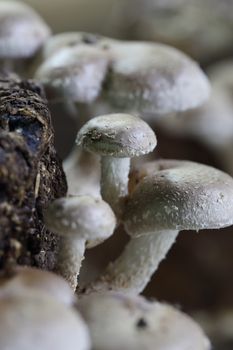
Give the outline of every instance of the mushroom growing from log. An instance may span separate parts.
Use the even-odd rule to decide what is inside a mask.
[[[187,230],[216,229],[232,225],[233,221],[233,179],[228,175],[214,168],[204,165],[187,161],[161,160],[141,165],[136,174],[136,185],[132,187],[124,210],[123,221],[126,232],[132,237],[122,254],[116,261],[110,264],[105,272],[88,290],[104,290],[109,289],[138,294],[143,290],[175,241],[180,230]]]
[[[64,277],[70,284],[73,289],[76,290],[77,284],[77,280],[83,258],[84,258],[85,245],[89,240],[91,247],[98,244],[112,235],[116,223],[114,214],[108,204],[102,200],[87,196],[75,196],[73,197],[61,198],[51,203],[44,213],[45,222],[47,227],[61,236],[62,236],[56,267],[56,271]]]

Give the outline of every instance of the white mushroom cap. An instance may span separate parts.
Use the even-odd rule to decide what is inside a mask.
[[[136,296],[131,296],[118,293],[104,293],[102,294],[94,294],[81,298],[78,305],[78,308],[83,316],[89,328],[93,346],[93,350],[140,350],[144,349],[149,350],[208,350],[210,346],[209,342],[199,326],[190,318],[181,312],[168,305],[155,302],[148,302],[144,298]]]
[[[69,50],[71,54],[75,50],[82,51],[85,47],[94,50],[106,60],[105,70],[99,68],[102,78],[101,83],[104,82],[100,89],[102,100],[111,105],[111,107],[130,111],[134,110],[148,114],[159,115],[178,111],[182,111],[199,106],[208,98],[210,89],[207,78],[196,63],[181,52],[168,46],[160,44],[141,42],[122,41],[107,38],[86,33],[68,33],[53,37],[45,46],[42,56],[49,58],[38,70],[36,76],[46,82],[46,73],[50,76],[49,80],[51,85],[58,84],[55,79],[58,79],[56,70],[54,76],[49,66],[53,69],[51,62],[56,62],[56,56],[60,56],[62,50]],[[66,68],[64,69],[62,79],[70,75]],[[64,66],[74,65],[72,59],[69,59],[67,64],[63,63]],[[85,60],[83,60],[82,69],[85,70]],[[94,96],[92,100],[86,100],[85,102],[89,103],[94,101]],[[66,85],[63,90],[69,89]],[[94,67],[98,72],[98,66]]]
[[[100,199],[96,199],[89,196],[73,196],[75,197],[60,198],[51,203],[44,213],[44,219],[47,226],[54,232],[62,236],[72,236],[86,240],[106,239],[112,235],[116,222],[115,216],[109,205],[104,201]]]
[[[46,60],[38,69],[35,74],[35,77],[41,81],[45,87],[47,98],[51,100],[62,100],[68,98],[75,102],[84,103],[89,103],[94,101],[99,95],[101,93],[103,80],[104,80],[108,64],[108,59],[106,55],[94,47],[86,45],[80,45],[76,47],[70,47],[64,48],[55,53]]]
[[[85,149],[99,154],[103,156],[110,156],[122,158],[127,157],[134,157],[146,154],[152,151],[155,147],[157,142],[156,137],[153,131],[149,126],[149,125],[142,120],[129,114],[110,114],[108,115],[100,116],[92,119],[84,125],[78,133],[76,141],[77,145],[81,145]]]
[[[28,290],[43,292],[47,295],[58,301],[67,305],[73,304],[75,300],[74,294],[68,283],[64,279],[57,275],[53,273],[47,271],[43,271],[35,268],[29,267],[17,267],[16,273],[11,277],[3,279],[0,279],[0,283],[1,287],[0,291],[0,295],[4,294],[10,295],[15,294],[20,295],[20,294],[24,295]]]
[[[17,295],[0,296],[0,346],[1,350],[53,350],[51,349],[62,350],[66,349],[73,350],[86,350],[90,349],[90,339],[88,330],[86,325],[77,312],[69,308],[50,297],[43,294],[33,292],[29,288],[29,293]]]
[[[208,166],[196,163],[185,161],[162,160],[143,165],[138,174],[138,183],[132,192],[127,203],[123,220],[128,233],[135,236],[149,232],[151,233],[157,230],[187,230],[211,229],[229,226],[233,224],[233,178],[223,172]]]
[[[111,49],[111,53],[114,58],[112,63],[111,70],[106,80],[105,89],[105,93],[110,103],[119,108],[135,110],[139,112],[157,114],[165,114],[173,112],[182,111],[199,106],[209,97],[210,87],[207,78],[196,63],[187,56],[174,48],[165,45],[142,42],[119,42],[114,43]]]
[[[18,1],[7,0],[0,2],[0,58],[28,58],[34,55],[50,35],[50,29],[43,20],[32,8],[25,4]]]

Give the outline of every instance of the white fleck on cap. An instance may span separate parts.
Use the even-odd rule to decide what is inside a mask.
[[[127,231],[130,235],[137,236],[149,232],[151,233],[157,230],[185,230],[214,229],[229,226],[233,224],[233,178],[221,171],[209,166],[187,161],[163,160],[159,160],[141,166],[141,170],[137,172],[138,179],[138,183],[131,192],[128,202],[126,206],[123,220]]]

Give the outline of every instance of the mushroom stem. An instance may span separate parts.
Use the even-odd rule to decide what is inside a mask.
[[[167,253],[175,241],[179,231],[175,230],[162,230],[164,231],[159,231],[155,234],[153,233],[137,237],[131,239],[118,259],[109,265],[104,273],[91,287],[87,289],[88,291],[91,289],[104,291],[110,289],[116,291],[121,291],[127,293],[140,294],[144,289],[150,280],[152,275],[157,269],[161,261],[165,258]]]
[[[99,157],[92,153],[86,151],[80,148],[77,151],[77,147],[74,147],[70,153],[63,163],[63,167],[66,175],[68,186],[68,194],[88,194],[92,195],[96,197],[100,197],[100,188],[99,184],[100,176]]]
[[[109,156],[103,156],[101,159],[101,194],[103,199],[111,206],[115,213],[118,218],[121,217],[123,202],[122,204],[123,200],[128,193],[128,178],[130,167],[130,158],[116,158]]]
[[[71,287],[74,291],[76,290],[78,277],[81,266],[82,260],[84,259],[85,245],[85,239],[76,239],[73,237],[61,237],[59,253],[58,252],[57,263],[55,269],[56,272],[67,280]]]

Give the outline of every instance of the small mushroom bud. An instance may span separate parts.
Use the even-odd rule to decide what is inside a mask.
[[[131,191],[124,211],[123,220],[124,226],[127,232],[132,238],[119,258],[108,266],[107,270],[92,287],[101,290],[108,289],[119,290],[136,294],[141,292],[145,287],[173,244],[180,230],[216,229],[232,225],[233,221],[233,179],[228,175],[214,168],[204,165],[187,161],[161,160],[142,165],[138,168],[135,188],[131,186]]]
[[[210,345],[209,341],[199,326],[188,316],[171,306],[157,302],[150,302],[141,297],[110,292],[101,294],[95,293],[81,298],[78,304],[78,308],[87,324],[89,328],[92,344],[94,350],[139,350],[143,349],[152,350],[158,349],[175,350],[206,350],[210,349]]]
[[[89,196],[77,196],[73,197],[63,198],[53,201],[44,213],[45,224],[54,232],[61,236],[62,236],[56,270],[60,274],[70,283],[71,287],[75,290],[77,286],[77,279],[83,258],[84,257],[85,245],[87,241],[94,241],[98,243],[100,240],[104,240],[111,236],[115,227],[115,217],[109,205],[102,200],[93,198]]]
[[[15,292],[15,294],[0,296],[0,346],[1,350],[43,350],[53,350],[51,349],[62,350],[66,349],[73,350],[90,350],[90,338],[88,328],[78,313],[49,296],[39,292],[35,292],[30,289],[24,294]]]
[[[140,156],[152,152],[155,147],[157,142],[154,132],[145,122],[140,119],[128,114],[110,114],[108,115],[100,116],[92,119],[82,127],[77,136],[76,143],[80,146],[89,151],[101,155],[101,193],[104,200],[109,203],[118,217],[121,216],[123,201],[128,193],[128,177],[130,166],[130,158]]]
[[[46,271],[34,268],[28,267],[17,267],[13,276],[5,277],[0,278],[0,295],[3,294],[11,295],[18,294],[16,295],[24,294],[29,290],[42,292],[56,300],[65,304],[66,305],[71,305],[75,302],[75,298],[72,290],[68,284],[64,279],[57,275],[53,273]]]

